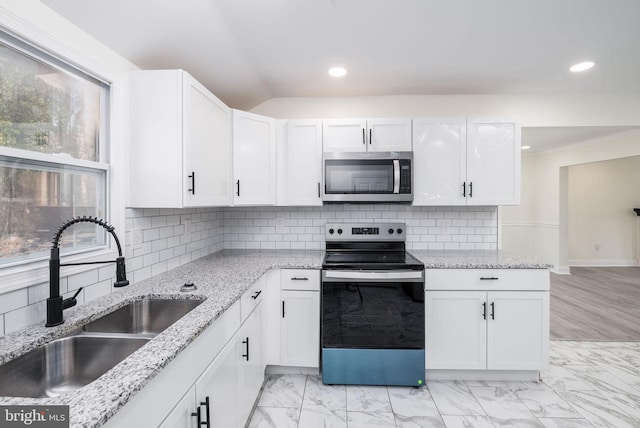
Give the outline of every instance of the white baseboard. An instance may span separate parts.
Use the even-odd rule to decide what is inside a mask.
[[[564,275],[570,275],[570,270],[569,266],[555,266],[549,269],[549,270],[554,273]]]
[[[623,267],[638,266],[638,261],[631,259],[623,259],[619,260],[569,260],[569,266],[576,267]]]

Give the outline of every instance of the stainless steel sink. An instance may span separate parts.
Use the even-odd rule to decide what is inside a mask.
[[[203,302],[203,300],[169,299],[158,299],[146,298],[131,303],[121,308],[83,326],[82,330],[86,332],[96,332],[142,334],[152,336],[157,335]]]
[[[61,338],[39,347],[5,364],[0,367],[0,396],[35,397],[54,397],[80,388],[90,383],[106,372],[146,343],[150,339],[142,337],[117,337],[84,335]]]

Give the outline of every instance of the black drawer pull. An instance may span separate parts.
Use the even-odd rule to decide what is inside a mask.
[[[282,318],[286,317],[285,316],[285,301],[282,301]]]
[[[310,280],[306,277],[292,277],[291,280],[296,281],[307,281]]]
[[[483,302],[482,305],[483,309],[482,314],[483,319],[486,320],[487,310],[486,302]]]
[[[255,300],[256,299],[257,299],[259,295],[260,295],[262,291],[260,290],[258,291],[253,295],[250,297]]]
[[[187,177],[191,179],[191,188],[187,189],[187,191],[193,193],[191,194],[195,195],[195,172],[192,172],[191,175],[187,175],[189,176]]]
[[[494,302],[491,302],[491,319],[494,320],[495,318],[495,306]]]
[[[499,278],[497,277],[481,277],[480,280],[499,280]]]
[[[241,343],[246,344],[246,354],[243,354],[242,357],[246,358],[246,361],[249,361],[249,337],[247,337],[246,340],[241,341],[243,342]]]

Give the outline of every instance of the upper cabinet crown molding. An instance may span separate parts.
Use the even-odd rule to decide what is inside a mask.
[[[411,137],[412,123],[411,118],[380,118],[376,119],[329,119],[323,121],[323,152],[355,152],[378,151],[412,151]]]
[[[170,208],[229,205],[231,200],[230,187],[231,140],[230,136],[231,114],[228,107],[185,71],[181,70],[147,70],[130,72],[124,83],[128,88],[128,113],[127,122],[129,145],[129,194],[127,206],[132,207],[151,207]]]

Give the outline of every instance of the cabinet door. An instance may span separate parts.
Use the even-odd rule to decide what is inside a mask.
[[[281,336],[281,366],[319,367],[320,321],[320,304],[318,291],[281,290],[282,307]]]
[[[239,393],[239,362],[238,357],[240,349],[236,341],[232,338],[195,384],[196,392],[196,405],[200,405],[208,396],[209,402],[209,414],[211,418],[210,427],[231,428],[244,426],[245,421],[240,419],[238,412],[239,405],[238,401]],[[202,420],[206,421],[206,406],[201,404]]]
[[[363,152],[367,150],[366,119],[333,119],[323,121],[323,152]]]
[[[426,369],[486,369],[486,324],[484,306],[487,292],[479,291],[427,291],[426,296],[426,363]]]
[[[184,72],[183,87],[183,157],[184,161],[183,174],[184,183],[183,187],[183,204],[190,207],[197,206],[230,205],[231,155],[230,122],[230,109],[225,105],[192,77]]]
[[[286,176],[287,192],[286,205],[322,205],[321,193],[322,173],[322,121],[307,121],[297,120],[288,122],[287,129],[286,160]]]
[[[263,312],[262,303],[258,305],[240,329],[237,338],[239,351],[237,356],[239,363],[239,369],[240,373],[239,382],[239,411],[238,409],[239,420],[244,424],[248,418],[250,413],[264,380],[265,365],[264,362],[262,339]]]
[[[367,120],[368,133],[367,137],[368,141],[367,148],[368,151],[412,151],[412,123],[411,119],[395,118],[391,119],[371,119]]]
[[[463,186],[466,180],[466,118],[425,118],[413,120],[414,185],[414,196],[413,205],[466,205]]]
[[[270,205],[275,204],[276,176],[275,123],[273,119],[250,113],[233,110],[233,156],[234,178],[234,205]]]
[[[549,326],[549,292],[508,292],[488,292],[488,336],[487,369],[524,370],[540,370],[545,368],[548,358]]]
[[[520,144],[520,126],[514,121],[507,121],[475,119],[469,118],[467,128],[467,167],[468,205],[516,205],[520,203],[520,165],[521,161]]]
[[[191,415],[196,412],[196,397],[195,386],[193,386],[178,403],[164,421],[160,424],[159,428],[199,428],[197,424],[197,417]],[[204,409],[204,406],[201,411]]]

